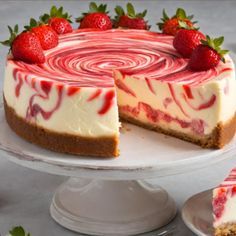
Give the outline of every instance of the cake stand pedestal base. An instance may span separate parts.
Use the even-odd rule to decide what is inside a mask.
[[[150,231],[161,227],[169,223],[174,217],[176,213],[176,207],[172,198],[170,198],[167,192],[158,186],[150,184],[144,181],[120,181],[96,180],[71,178],[59,187],[55,194],[51,205],[50,212],[53,219],[61,225],[71,230],[82,233],[93,235],[133,235]]]

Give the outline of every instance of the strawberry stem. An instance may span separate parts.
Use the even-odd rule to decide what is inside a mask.
[[[82,16],[75,18],[76,22],[81,22],[86,15],[90,13],[103,13],[107,14],[110,12],[108,11],[107,10],[107,6],[106,4],[102,4],[98,5],[94,2],[90,2],[89,6],[89,10],[88,12],[82,13]]]
[[[201,40],[201,42],[202,44],[211,48],[217,52],[220,56],[222,62],[223,61],[225,64],[225,60],[224,56],[229,52],[229,50],[225,50],[221,49],[221,45],[222,45],[224,41],[224,37],[223,36],[216,38],[212,38],[208,35],[206,35],[206,40]]]
[[[30,30],[33,28],[38,26],[42,24],[41,23],[40,21],[36,21],[33,17],[32,19],[31,17],[29,25],[24,26],[25,30],[29,31]]]
[[[40,16],[40,18],[39,18],[41,23],[43,23],[47,24],[50,18],[56,17],[60,18],[64,18],[65,19],[69,22],[72,23],[71,17],[73,16],[71,15],[69,15],[66,11],[65,13],[62,6],[58,8],[55,5],[51,7],[50,12],[49,14],[46,13]]]
[[[184,9],[182,8],[177,8],[175,15],[174,15],[171,17],[168,16],[164,8],[163,11],[163,15],[161,19],[161,22],[158,22],[157,24],[160,30],[162,30],[165,22],[169,21],[168,20],[176,18],[179,19],[179,22],[184,22],[184,20],[188,20],[191,21],[193,19],[194,15],[189,15],[188,17]],[[196,21],[192,22],[193,25],[198,22]],[[180,26],[182,29],[181,23]],[[184,26],[183,28],[185,28]],[[195,27],[194,29],[196,29]]]
[[[9,46],[11,47],[14,40],[18,34],[19,27],[17,26],[19,25],[15,25],[14,28],[13,28],[9,26],[8,27],[9,33],[10,31],[10,36],[8,40],[2,41],[0,43],[5,46]]]
[[[124,9],[120,6],[116,6],[115,9],[116,15],[117,13],[116,19],[118,19],[122,16],[126,15],[131,18],[144,18],[146,16],[147,12],[147,10],[144,10],[144,11],[140,13],[136,13],[134,7],[131,3],[127,3],[126,7],[127,13],[125,13]]]

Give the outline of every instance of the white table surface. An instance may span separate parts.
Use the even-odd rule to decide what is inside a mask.
[[[72,236],[79,235],[63,228],[53,221],[49,214],[49,208],[54,190],[67,178],[38,172],[18,166],[8,161],[2,157],[0,160],[0,234],[4,236],[13,225],[21,225],[31,232],[32,236]],[[199,23],[203,32],[213,36],[225,35],[225,47],[236,54],[236,28],[235,24],[236,20],[236,1],[179,1],[175,0],[169,1],[157,1],[142,0],[133,2],[138,10],[148,9],[148,14],[147,18],[152,26],[152,30],[158,29],[155,24],[161,16],[163,7],[171,16],[177,7],[182,7],[186,9],[188,14],[194,14]],[[219,183],[236,164],[236,157],[213,166],[208,167],[191,173],[168,177],[152,181],[156,181],[167,190],[175,198],[179,211],[185,201],[192,195],[196,193],[213,187]],[[42,13],[47,12],[52,4],[59,6],[62,5],[75,17],[86,11],[89,1],[39,1],[14,1],[0,0],[0,40],[5,40],[8,36],[7,25],[13,25],[17,23],[22,27],[28,23],[30,17],[37,17]],[[180,218],[180,212],[173,222],[178,225],[178,231],[173,235],[180,236],[191,236],[195,235],[187,229]],[[4,58],[8,49],[0,46],[0,69],[3,80],[4,66]],[[109,4],[111,11],[118,3],[124,5],[128,1],[96,1]],[[155,231],[144,235],[156,235]],[[2,81],[0,86],[2,89]]]

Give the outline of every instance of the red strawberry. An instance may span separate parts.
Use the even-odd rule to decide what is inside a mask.
[[[163,18],[161,18],[162,22],[157,24],[164,34],[172,35],[176,35],[177,32],[184,26],[186,26],[192,28],[196,22],[192,22],[193,15],[189,16],[187,16],[185,11],[181,8],[178,8],[175,15],[170,18],[168,16],[165,11],[164,9],[163,12]]]
[[[193,50],[200,44],[202,39],[205,39],[205,35],[199,31],[195,29],[182,29],[178,31],[178,32],[175,36],[174,40],[173,41],[173,45],[174,47],[183,57],[188,58],[191,56]]]
[[[49,26],[41,23],[40,20],[38,23],[35,19],[31,18],[30,21],[30,25],[24,27],[25,29],[34,33],[39,38],[41,45],[44,50],[47,50],[56,47],[58,44],[58,36],[56,32]]]
[[[127,6],[127,13],[125,13],[125,12],[121,6],[116,6],[115,11],[117,14],[117,16],[115,18],[115,26],[118,27],[133,29],[140,29],[147,30],[151,27],[147,25],[147,21],[144,20],[144,18],[147,12],[147,10],[145,10],[141,13],[136,14],[133,5],[130,3],[128,3]]]
[[[102,4],[98,6],[97,5],[96,3],[92,2],[91,2],[89,6],[89,12],[87,13],[83,13],[83,15],[82,17],[76,18],[76,22],[80,22],[80,26],[79,27],[80,29],[87,28],[97,28],[103,30],[107,30],[112,28],[112,22],[110,18],[107,14],[109,13],[107,12],[106,11],[106,4]]]
[[[54,17],[50,19],[48,23],[51,28],[58,34],[64,34],[69,33],[73,31],[71,24],[65,19],[63,18]]]
[[[71,19],[71,15],[70,17],[68,13],[64,13],[63,11],[63,7],[57,8],[56,6],[52,6],[51,11],[50,9],[50,14],[45,14],[41,16],[40,17],[41,22],[45,23],[43,24],[48,24],[53,30],[57,32],[57,34],[62,34],[69,33],[73,31],[72,27],[70,23],[72,22]]]
[[[189,61],[189,68],[194,71],[203,71],[208,70],[217,66],[220,60],[224,61],[225,63],[224,55],[229,52],[227,51],[229,50],[221,50],[221,48],[220,47],[224,40],[224,37],[220,37],[218,38],[212,39],[207,35],[205,41],[201,39],[202,44],[198,45],[193,51]]]
[[[58,36],[56,32],[49,26],[45,25],[40,25],[42,26],[38,26],[31,29],[32,32],[36,34],[36,35],[39,39],[42,47],[45,51],[46,50],[56,47],[58,44]]]
[[[97,28],[103,30],[107,30],[112,28],[112,24],[110,18],[104,13],[89,13],[91,14],[87,14],[81,22],[79,29],[88,28]]]
[[[41,48],[40,42],[37,36],[31,32],[23,32],[14,39],[12,46],[12,53],[14,57],[17,60],[21,60],[30,63],[43,63],[45,62],[45,58],[42,47]]]
[[[14,30],[9,26],[8,26],[11,36],[10,34],[10,39],[0,43],[4,44],[2,45],[10,46],[14,59],[19,60],[32,64],[37,64],[44,63],[45,61],[45,57],[40,42],[38,38],[34,33],[30,32],[24,32],[20,33],[17,37],[18,31],[18,25],[14,26]]]

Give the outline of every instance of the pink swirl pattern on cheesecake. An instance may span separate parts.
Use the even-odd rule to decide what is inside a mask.
[[[235,185],[236,187],[236,168],[235,168],[232,170],[231,171],[229,175],[220,185],[220,187],[224,187],[231,186]],[[236,191],[235,192],[236,194]]]
[[[187,69],[187,64],[188,60],[180,57],[171,44],[174,37],[147,31],[142,31],[131,30],[127,31],[121,30],[95,31],[83,30],[78,30],[60,37],[60,43],[58,47],[45,51],[46,55],[46,62],[41,65],[32,65],[19,61],[14,61],[20,69],[21,74],[41,77],[79,87],[112,87],[114,84],[112,76],[113,69],[119,70],[124,74],[130,74],[138,78],[143,78],[144,74],[148,84],[153,79],[171,83],[176,82],[192,85],[196,85],[205,82],[218,75],[226,70],[231,70],[221,63],[216,68],[203,72],[192,72]]]
[[[138,117],[138,115],[142,112],[140,111],[144,111],[146,116],[151,123],[157,123],[161,121],[165,121],[163,122],[168,123],[172,122],[179,125],[182,128],[190,128],[193,133],[200,135],[204,135],[204,129],[206,125],[204,121],[200,119],[194,119],[190,121],[185,121],[173,116],[172,115],[162,111],[161,110],[152,108],[151,106],[142,102],[139,102],[137,107],[131,107],[128,105],[119,107],[120,111],[124,112],[125,113],[131,113],[134,117]]]
[[[206,109],[214,105],[217,97],[213,93],[210,99],[206,99],[202,95],[202,103],[197,105],[190,103],[194,98],[191,88],[207,82],[224,72],[232,69],[230,61],[225,64],[221,63],[215,68],[204,72],[192,72],[187,68],[188,60],[181,58],[172,45],[173,37],[149,31],[135,30],[121,30],[120,29],[103,31],[95,30],[77,30],[72,33],[60,36],[60,41],[58,46],[45,52],[46,62],[40,65],[32,65],[19,61],[15,61],[10,58],[8,60],[16,66],[13,72],[13,76],[16,82],[15,93],[16,97],[20,96],[22,84],[27,83],[35,90],[35,94],[30,99],[26,117],[28,119],[35,117],[40,113],[45,119],[49,119],[55,111],[59,108],[64,96],[72,96],[80,91],[84,88],[97,88],[95,92],[88,98],[87,102],[91,102],[101,96],[102,89],[108,89],[104,97],[104,101],[102,107],[96,112],[100,115],[106,114],[112,106],[115,97],[113,71],[119,71],[122,75],[124,80],[116,80],[116,86],[131,96],[136,97],[136,92],[125,83],[125,76],[131,75],[133,79],[141,80],[145,80],[150,92],[154,95],[156,94],[151,81],[157,80],[168,84],[171,96],[164,101],[166,108],[171,102],[175,102],[183,114],[188,118],[188,114],[184,109],[171,83],[179,83],[183,88],[183,98],[190,108],[196,110]],[[49,99],[50,86],[50,82],[59,86],[57,100],[52,110],[46,111],[35,102],[35,98],[39,97],[44,100]],[[197,132],[203,135],[204,131],[204,121],[197,121],[202,123],[200,128]],[[187,125],[194,128],[196,123],[194,120]],[[35,85],[37,79],[42,82],[40,85]],[[173,118],[178,123],[183,126],[183,122]],[[228,91],[226,86],[225,93]]]

